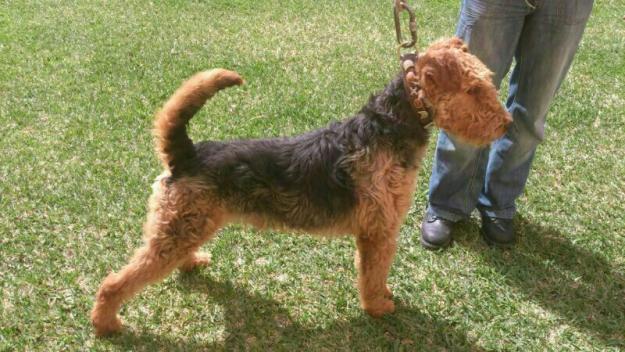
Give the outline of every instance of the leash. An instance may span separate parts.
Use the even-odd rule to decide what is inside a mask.
[[[396,37],[398,43],[397,52],[401,61],[401,50],[410,48],[415,47],[415,53],[417,53],[416,49],[417,39],[417,32],[416,17],[413,9],[403,0],[393,0],[394,4],[393,8]],[[409,24],[408,24],[410,35],[411,37],[409,41],[404,41],[403,38],[401,28],[401,21],[400,16],[403,11],[407,12],[409,16]]]
[[[393,10],[397,43],[397,54],[399,58],[401,68],[403,73],[404,87],[409,98],[410,104],[419,116],[420,122],[426,129],[432,127],[434,113],[432,108],[418,82],[418,76],[415,70],[415,65],[418,59],[417,40],[417,32],[416,17],[414,11],[406,2],[408,0],[394,0]],[[411,39],[404,41],[402,34],[400,15],[404,11],[408,12],[409,19],[408,28]],[[406,53],[402,54],[402,49],[412,49],[412,50]]]

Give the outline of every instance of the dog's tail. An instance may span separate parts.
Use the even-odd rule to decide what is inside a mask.
[[[180,86],[178,90],[174,93],[157,114],[154,123],[154,133],[157,151],[164,166],[170,170],[172,174],[183,171],[196,162],[196,153],[193,143],[187,133],[186,124],[205,103],[211,97],[220,90],[235,85],[243,84],[242,78],[235,72],[223,69],[214,69],[195,74]]]

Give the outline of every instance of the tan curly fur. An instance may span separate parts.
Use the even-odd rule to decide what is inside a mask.
[[[508,125],[512,120],[510,115],[499,102],[497,98],[497,91],[492,81],[492,72],[476,57],[468,52],[466,45],[458,37],[450,40],[444,40],[434,43],[417,61],[416,69],[420,75],[419,80],[425,94],[436,108],[436,117],[434,121],[437,126],[471,144],[482,146],[503,135]]]
[[[401,77],[393,81],[383,93],[373,97],[361,113],[345,121],[303,136],[284,139],[241,142],[193,144],[186,133],[186,123],[217,90],[244,82],[240,76],[232,71],[217,69],[197,74],[183,84],[158,113],[155,122],[156,149],[166,170],[154,183],[144,230],[144,244],[121,270],[106,277],[97,292],[91,319],[98,337],[118,331],[123,326],[117,314],[122,304],[149,284],[159,281],[176,269],[187,271],[210,262],[208,254],[198,252],[199,247],[213,237],[220,228],[232,222],[248,223],[260,228],[272,227],[328,235],[352,234],[356,240],[355,265],[358,271],[358,285],[362,307],[372,316],[377,317],[394,311],[391,291],[387,284],[387,278],[397,247],[399,229],[410,206],[420,163],[427,146],[427,133],[406,100]],[[489,82],[491,73],[468,52],[460,40],[452,39],[435,44],[423,54],[417,64],[422,86],[436,111],[435,124],[475,144],[487,143],[502,135],[510,118],[498,102],[494,86]]]

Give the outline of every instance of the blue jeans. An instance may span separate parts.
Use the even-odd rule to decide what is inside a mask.
[[[516,213],[515,201],[523,192],[537,146],[543,139],[546,114],[555,94],[568,71],[580,41],[593,5],[593,0],[464,0],[457,28],[457,35],[467,43],[471,52],[481,59],[494,73],[494,83],[498,88],[515,58],[515,65],[511,74],[506,107],[513,117],[513,121],[505,135],[487,148],[478,148],[468,145],[441,131],[438,139],[432,173],[430,180],[428,213],[453,221],[468,217],[475,207],[485,216],[509,219]]]

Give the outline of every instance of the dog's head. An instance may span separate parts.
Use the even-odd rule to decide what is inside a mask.
[[[478,146],[485,145],[502,136],[506,132],[506,127],[512,120],[509,114],[499,102],[497,90],[492,82],[492,72],[476,57],[468,52],[467,48],[459,38],[451,38],[434,43],[423,53],[419,56],[415,68],[421,88],[435,111],[434,122],[438,127],[467,142]]]

